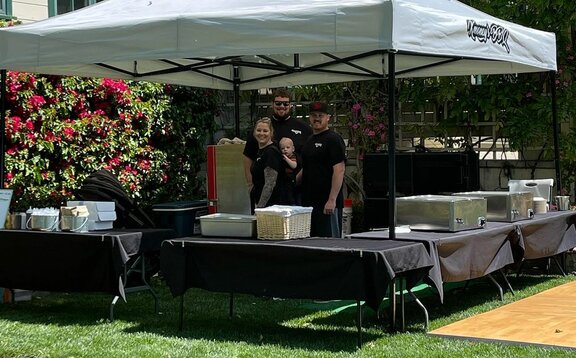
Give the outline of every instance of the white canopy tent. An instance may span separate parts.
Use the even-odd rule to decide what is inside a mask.
[[[268,0],[264,2],[252,0],[108,0],[83,9],[35,23],[0,29],[0,68],[36,73],[143,80],[219,89],[238,90],[388,78],[393,89],[396,77],[414,77],[556,71],[556,46],[554,34],[528,28],[498,19],[453,0]],[[393,108],[389,110],[390,124],[389,151],[394,152],[394,132],[395,114]],[[390,155],[390,192],[393,205],[395,183],[393,155]],[[390,91],[390,103],[394,103],[394,91]]]
[[[236,83],[247,89],[380,78],[387,73],[387,51],[396,52],[396,77],[405,77],[534,72],[556,69],[555,34],[530,29],[498,19],[455,1],[444,0],[269,0],[265,2],[254,0],[108,0],[80,10],[31,24],[2,29],[0,33],[0,68],[29,72],[145,80],[219,89],[233,89]],[[235,74],[234,66],[240,66],[242,70]]]

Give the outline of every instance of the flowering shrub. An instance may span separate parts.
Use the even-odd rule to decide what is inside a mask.
[[[361,103],[355,103],[352,107],[352,113],[351,118],[348,124],[350,131],[350,137],[351,143],[359,152],[362,155],[367,152],[373,152],[382,149],[382,145],[386,143],[387,139],[387,119],[384,113],[385,109],[381,107],[374,111],[367,108],[363,108]]]
[[[145,206],[158,201],[197,197],[199,185],[195,176],[200,164],[198,157],[202,156],[205,137],[212,125],[211,117],[216,109],[217,97],[211,92],[198,89],[198,94],[192,90],[158,84],[107,79],[83,79],[76,77],[41,76],[25,73],[7,72],[6,165],[5,187],[14,188],[15,208],[20,210],[30,206],[57,206],[71,198],[87,176],[99,169],[108,169],[117,176],[129,195]],[[189,118],[179,118],[175,108],[189,103],[175,99],[175,95],[182,91],[193,101],[196,97],[203,99],[202,105],[192,117],[201,119],[191,123]],[[186,123],[186,131],[195,133],[192,139],[181,140],[180,122]],[[210,118],[209,125],[202,125]],[[188,126],[194,124],[201,128]]]
[[[376,87],[379,83],[371,83],[365,82],[363,86],[358,85],[354,88],[354,84],[348,85],[348,90],[353,99],[348,124],[350,144],[356,149],[360,160],[363,158],[364,153],[381,150],[387,141],[388,129],[387,105],[385,100],[387,96],[381,94]]]

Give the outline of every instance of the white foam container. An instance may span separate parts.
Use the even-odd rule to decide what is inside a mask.
[[[199,217],[202,236],[235,237],[256,237],[257,231],[257,225],[256,216],[250,215],[223,213],[216,213]]]

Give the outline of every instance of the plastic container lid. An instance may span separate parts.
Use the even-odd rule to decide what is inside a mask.
[[[207,200],[194,200],[192,201],[179,201],[173,202],[163,203],[152,205],[152,211],[170,210],[180,210],[194,208],[203,207],[207,206]]]

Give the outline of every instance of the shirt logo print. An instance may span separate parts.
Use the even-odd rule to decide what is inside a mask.
[[[321,148],[322,147],[322,143],[314,143],[315,147],[317,148]]]
[[[295,134],[302,134],[302,131],[301,130],[291,129],[291,131]]]

